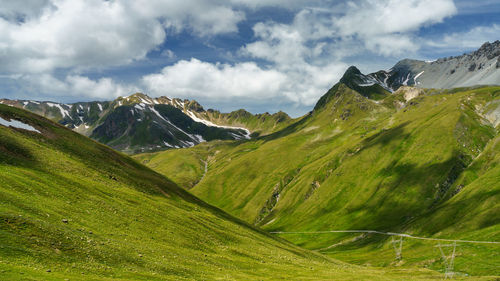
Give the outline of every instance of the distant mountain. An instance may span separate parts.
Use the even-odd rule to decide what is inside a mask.
[[[153,98],[140,93],[126,97],[120,97],[113,101],[93,102],[81,102],[70,104],[24,100],[0,100],[1,103],[25,109],[46,117],[93,139],[119,150],[130,153],[159,150],[173,148],[189,147],[203,142],[217,139],[224,140],[250,139],[250,132],[247,128],[218,125],[208,120],[203,119],[204,109],[195,101],[172,99],[165,97]],[[237,122],[242,125],[245,122]]]
[[[275,132],[287,126],[296,121],[297,120],[291,118],[289,115],[282,111],[272,114],[268,113],[268,112],[260,114],[253,114],[243,109],[241,109],[228,113],[222,113],[218,110],[210,109],[204,110],[202,106],[195,101],[191,101],[185,105],[184,112],[197,121],[210,125],[216,124],[219,125],[243,127],[252,131],[252,136],[265,135]]]
[[[379,87],[389,91],[395,91],[402,86],[415,86],[421,88],[438,88],[442,89],[480,85],[496,85],[500,84],[500,40],[492,43],[486,42],[476,51],[458,56],[443,58],[433,61],[424,61],[408,59],[401,60],[393,67],[388,71],[383,70],[366,75],[361,74],[355,67],[351,67],[346,73],[352,74],[349,81],[340,81],[354,89],[353,84],[357,85],[355,90],[361,93],[366,92],[362,88],[379,86]],[[377,92],[383,91],[379,88]]]

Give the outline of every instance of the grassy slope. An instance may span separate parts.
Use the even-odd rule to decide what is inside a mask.
[[[416,279],[424,279],[433,276],[429,271],[382,271],[340,263],[273,238],[196,199],[162,176],[139,164],[132,159],[47,120],[22,110],[0,105],[0,116],[6,119],[13,118],[35,126],[42,134],[0,126],[0,235],[0,274],[3,280],[60,280],[67,278],[74,280],[248,280],[294,279],[301,280],[324,280],[332,278],[347,280],[397,280],[409,275]]]
[[[204,175],[205,161],[209,160],[210,150],[206,145],[201,144],[189,149],[174,149],[168,154],[170,158],[166,159],[159,153],[149,153],[136,155],[132,156],[141,163],[149,167],[162,174],[169,175],[169,178],[180,186],[186,189],[190,189],[198,183]],[[211,145],[215,143],[215,140]]]
[[[400,96],[391,96],[379,103],[372,102],[340,84],[323,97],[313,114],[281,132],[259,139],[242,143],[204,144],[203,155],[208,151],[214,157],[209,166],[207,175],[191,191],[209,202],[249,222],[258,224],[269,230],[294,231],[307,231],[337,229],[371,229],[412,232],[416,234],[498,240],[498,187],[498,171],[492,169],[485,185],[459,180],[478,164],[469,165],[495,135],[495,129],[483,123],[475,108],[497,97],[500,88],[494,87],[419,97],[407,103],[405,108],[398,110],[398,102],[405,100]],[[368,236],[353,242],[347,242],[357,235],[283,235],[288,239],[300,245],[313,249],[319,249],[350,261],[386,265],[394,261],[390,242],[381,237]],[[457,260],[457,270],[471,274],[493,274],[500,258],[494,255],[499,246],[491,246],[472,250]],[[407,245],[414,250],[414,259],[407,260],[407,264],[421,264],[438,269],[442,266],[438,252],[428,243],[411,243]],[[158,168],[164,163],[174,163],[179,154],[166,152],[148,156],[153,158]],[[473,217],[453,215],[459,206],[469,206],[464,209],[477,215]],[[451,199],[447,200],[458,188],[463,190]],[[340,242],[345,243],[337,247],[327,247]],[[474,190],[474,195],[468,195],[468,190]],[[170,176],[169,170],[162,170],[165,174]]]

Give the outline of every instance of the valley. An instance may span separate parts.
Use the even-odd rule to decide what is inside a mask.
[[[499,87],[479,87],[445,90],[401,88],[393,94],[378,100],[371,100],[340,82],[321,98],[312,113],[288,127],[273,134],[251,140],[236,142],[219,141],[201,144],[193,148],[138,155],[134,158],[171,178],[200,198],[248,222],[304,247],[352,263],[383,266],[412,267],[416,266],[442,270],[443,264],[436,242],[404,239],[404,258],[400,263],[395,260],[391,237],[372,233],[327,233],[331,230],[374,230],[409,234],[428,238],[490,241],[498,241],[498,208],[499,192],[496,150],[498,135],[495,123],[485,118],[495,112],[500,91]],[[460,256],[456,257],[456,271],[466,275],[487,275],[496,269],[498,261],[499,244],[459,244]],[[208,172],[203,176],[204,159],[208,159]]]
[[[34,127],[37,132],[17,127],[0,126],[0,202],[0,273],[3,280],[191,280],[196,279],[275,280],[277,276],[289,280],[323,280],[333,278],[348,280],[368,279],[375,280],[399,280],[403,276],[412,275],[412,280],[423,280],[437,276],[433,271],[418,269],[383,269],[350,265],[298,247],[262,231],[194,197],[166,178],[131,159],[49,120],[16,108],[0,105],[1,119],[19,122]]]

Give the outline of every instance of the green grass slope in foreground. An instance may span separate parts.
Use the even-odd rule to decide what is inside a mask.
[[[419,236],[474,240],[500,241],[500,171],[498,167],[497,123],[494,114],[500,99],[500,87],[488,87],[447,91],[422,90],[405,88],[376,102],[341,84],[337,84],[319,100],[313,113],[287,128],[269,136],[250,141],[208,143],[183,152],[194,166],[196,158],[209,159],[207,173],[202,177],[199,171],[193,174],[183,173],[184,178],[195,177],[198,182],[190,191],[204,200],[269,231],[310,231],[363,229],[411,233]],[[442,271],[444,264],[435,242],[412,240],[405,241],[403,262],[395,261],[393,248],[387,235],[333,234],[283,234],[282,237],[302,246],[351,262],[381,266],[420,266]],[[463,244],[459,246],[455,270],[463,274],[478,275],[498,275],[500,245]],[[170,177],[182,152],[164,152],[137,156],[142,161]],[[172,169],[163,169],[168,163]]]
[[[0,116],[7,120],[14,119],[35,127],[40,133],[0,126],[0,280],[262,280],[378,280],[425,279],[437,276],[430,271],[420,270],[391,271],[348,265],[302,249],[261,232],[198,200],[162,176],[129,158],[50,121],[22,110],[0,105]]]

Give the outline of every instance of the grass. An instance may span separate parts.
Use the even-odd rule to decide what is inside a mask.
[[[496,166],[497,130],[481,117],[482,112],[478,109],[496,99],[499,87],[468,88],[446,91],[425,90],[427,94],[405,102],[402,92],[375,102],[339,83],[320,99],[313,113],[284,129],[271,135],[244,142],[226,142],[206,143],[182,152],[170,151],[136,157],[152,159],[147,165],[176,180],[172,172],[185,163],[179,155],[189,155],[190,163],[196,167],[196,160],[211,155],[207,174],[201,179],[200,173],[180,172],[186,183],[188,178],[197,183],[190,191],[204,200],[250,223],[255,223],[267,231],[310,231],[340,229],[372,229],[384,231],[405,232],[417,235],[450,238],[485,239],[498,241],[500,171]],[[333,257],[359,264],[406,267],[420,266],[439,270],[443,265],[432,244],[407,242],[412,258],[407,258],[404,263],[395,265],[387,237],[364,237],[350,241],[358,235],[306,235],[282,235],[299,246],[317,250],[343,243],[324,252]],[[498,246],[463,246],[463,258],[457,258],[456,270],[464,274],[485,276],[498,274]],[[193,170],[202,171],[202,162]]]
[[[411,280],[426,280],[440,277],[434,271],[415,269],[392,270],[347,264],[301,248],[261,231],[194,197],[163,176],[149,169],[132,159],[46,119],[16,108],[0,105],[0,116],[5,119],[13,118],[29,124],[40,130],[42,134],[0,126],[0,275],[2,280],[265,280]]]

